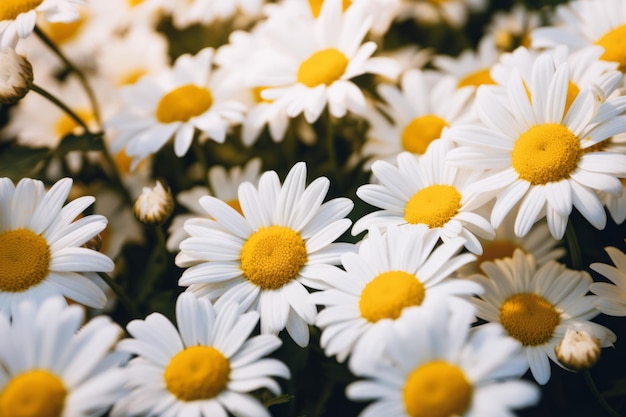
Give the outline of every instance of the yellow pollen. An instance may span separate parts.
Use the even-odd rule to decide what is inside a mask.
[[[425,224],[430,228],[442,227],[445,224],[459,211],[462,196],[454,186],[437,184],[426,187],[416,192],[409,200],[406,205],[404,212],[404,217],[407,222],[411,224]]]
[[[48,277],[51,256],[46,239],[26,228],[20,228],[0,233],[0,292],[22,292],[43,282]]]
[[[604,53],[601,57],[602,60],[620,63],[619,64],[619,70],[626,73],[626,23],[607,32],[594,43],[604,48]]]
[[[67,23],[61,22],[50,22],[41,18],[41,27],[43,32],[57,45],[62,45],[76,38],[86,21],[85,13],[81,13],[79,19]]]
[[[263,91],[269,87],[263,86],[257,86],[259,87],[254,87],[252,91],[253,97],[256,103],[271,103],[272,101],[273,100],[268,100],[263,98],[261,95],[262,91]]]
[[[427,114],[413,119],[403,130],[401,138],[403,148],[408,151],[415,154],[424,154],[431,142],[439,138],[444,127],[448,126],[447,122],[439,116],[432,114]]]
[[[362,317],[371,322],[376,322],[382,319],[395,319],[399,318],[404,308],[412,306],[419,306],[423,302],[425,295],[425,290],[423,285],[416,276],[403,271],[389,271],[381,274],[376,277],[365,286],[361,293],[359,304],[360,311]]]
[[[44,0],[2,0],[0,3],[0,21],[13,20],[17,18],[20,14],[25,13],[38,7]]]
[[[192,118],[200,115],[209,110],[213,103],[213,98],[211,93],[208,89],[191,84],[187,84],[170,91],[161,98],[157,106],[156,113],[156,119],[161,123],[186,122]]]
[[[223,391],[228,383],[231,369],[229,360],[218,350],[212,347],[204,346],[192,346],[181,351],[172,357],[164,372],[164,378],[167,389],[177,398],[182,401],[193,401],[213,398]]]
[[[510,297],[501,305],[499,316],[501,324],[510,335],[519,341],[525,346],[534,346],[541,345],[549,341],[560,321],[560,315],[553,305],[539,295],[532,293],[520,293]]]
[[[544,185],[551,182],[557,182],[567,178],[576,169],[582,153],[579,140],[568,128],[562,125],[549,123],[550,124],[536,125],[520,135],[514,146],[511,156],[513,167],[521,179],[529,182],[533,185]]]
[[[330,85],[337,80],[344,74],[349,62],[346,56],[341,52],[334,48],[328,48],[314,53],[300,64],[297,74],[297,80],[306,86],[312,88],[322,84]]]
[[[246,279],[265,290],[272,289],[278,289],[297,277],[302,267],[306,264],[308,257],[305,243],[298,233],[289,228],[281,226],[270,226],[265,228],[261,228],[251,235],[243,245],[241,252],[241,269]]]
[[[486,68],[469,74],[462,78],[458,83],[457,87],[460,88],[467,86],[477,86],[483,85],[496,84],[490,75],[490,68]]]
[[[321,11],[322,6],[324,2],[324,0],[309,0],[309,5],[314,18],[318,18]],[[342,10],[345,12],[346,9],[351,5],[352,1],[350,0],[342,0]]]
[[[403,400],[407,414],[411,417],[447,417],[464,415],[471,404],[473,393],[473,386],[467,379],[463,371],[456,366],[441,360],[436,360],[421,365],[414,369],[409,375],[403,389]]]
[[[483,254],[478,257],[477,261],[478,265],[488,261],[491,262],[498,259],[502,259],[508,257],[512,257],[515,250],[519,248],[519,246],[512,242],[507,240],[495,240],[483,244]]]
[[[240,203],[238,199],[227,200],[226,202],[229,206],[236,210],[239,214],[243,215],[243,212]]]
[[[57,121],[54,128],[56,134],[60,139],[70,134],[79,134],[84,133],[82,127],[75,120],[70,117],[64,112]],[[86,109],[79,109],[73,111],[84,123],[88,125],[94,121],[95,119],[94,113]]]
[[[60,417],[63,413],[64,403],[67,395],[67,391],[63,383],[59,378],[47,371],[43,370],[31,370],[13,377],[8,383],[0,394],[0,416],[5,417]]]
[[[148,70],[144,68],[135,68],[127,73],[120,77],[117,83],[118,86],[125,86],[134,84],[142,77],[148,73]]]

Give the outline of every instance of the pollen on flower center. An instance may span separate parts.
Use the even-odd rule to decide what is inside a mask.
[[[544,185],[550,182],[556,182],[568,178],[572,172],[576,169],[582,153],[578,138],[566,127],[562,125],[549,123],[532,127],[524,133],[520,135],[514,146],[511,156],[513,167],[521,179],[528,181],[533,185]]]
[[[479,70],[469,74],[459,80],[457,87],[458,88],[469,86],[477,86],[483,85],[496,84],[490,75],[490,67],[485,69]]]
[[[301,269],[306,263],[308,259],[306,246],[304,241],[298,233],[287,227],[281,226],[270,226],[259,230],[252,234],[242,246],[241,255],[241,269],[246,279],[265,290],[270,289],[278,289],[298,276]]]
[[[181,401],[192,401],[212,398],[222,392],[228,383],[231,369],[229,360],[218,350],[212,347],[204,346],[192,346],[181,351],[172,357],[164,372],[164,378],[167,389]]]
[[[626,73],[626,23],[611,30],[606,33],[594,43],[604,48],[604,53],[601,57],[602,60],[615,62],[619,63],[619,70]]]
[[[48,275],[51,256],[46,239],[27,229],[20,228],[0,233],[0,292],[22,292],[43,282]]]
[[[403,130],[401,138],[403,148],[408,151],[415,154],[424,154],[431,142],[439,138],[444,127],[448,126],[447,122],[439,116],[432,114],[420,116],[413,119]]]
[[[63,383],[59,378],[47,371],[43,370],[31,370],[18,375],[11,379],[0,394],[0,416],[5,417],[60,417],[63,413],[64,403],[67,395],[67,391]]]
[[[423,302],[425,295],[425,290],[423,285],[416,276],[403,271],[390,271],[381,274],[376,277],[365,286],[361,293],[359,304],[360,311],[362,317],[371,322],[376,322],[384,318],[396,319],[400,316],[404,308],[412,306],[419,306]]]
[[[319,17],[324,0],[309,0],[309,4],[312,14],[315,18]],[[352,0],[342,0],[342,10],[344,11],[352,4]]]
[[[409,375],[403,389],[403,400],[407,414],[411,417],[444,417],[464,415],[466,410],[470,407],[473,393],[473,386],[467,379],[463,371],[456,366],[441,360],[436,360],[421,365],[414,369]]]
[[[68,114],[63,113],[57,121],[54,128],[55,132],[59,138],[62,138],[69,134],[74,133],[82,133],[82,126],[77,123],[74,119],[67,115]],[[84,109],[78,109],[73,112],[87,125],[95,120],[95,116],[91,111]]]
[[[20,14],[27,12],[34,9],[40,5],[44,0],[3,0],[0,3],[0,22],[7,20],[13,20],[17,18]]]
[[[501,305],[499,316],[501,324],[510,335],[519,341],[525,346],[534,346],[541,345],[549,341],[560,321],[560,315],[553,305],[539,295],[532,293],[520,293],[510,297]]]
[[[512,257],[515,250],[520,247],[516,244],[507,240],[493,240],[495,241],[490,241],[483,244],[483,254],[478,257],[477,260],[478,265],[488,261],[491,262],[497,259],[502,259],[508,257]]]
[[[406,205],[404,212],[404,217],[407,222],[411,224],[425,224],[430,228],[441,227],[451,219],[459,210],[462,197],[454,186],[436,184],[424,188],[416,192],[409,200]]]
[[[344,74],[349,62],[348,58],[341,52],[334,48],[328,48],[314,53],[300,64],[297,73],[297,80],[306,86],[312,88],[322,84],[330,85],[337,80]]]
[[[161,123],[186,122],[192,118],[200,115],[209,110],[213,103],[213,97],[210,91],[206,88],[195,86],[197,85],[187,84],[170,91],[161,98],[157,106],[156,113],[156,119]]]

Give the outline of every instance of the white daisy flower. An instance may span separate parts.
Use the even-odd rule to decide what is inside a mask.
[[[63,206],[72,186],[72,180],[68,178],[60,180],[46,192],[43,183],[37,180],[23,179],[15,186],[9,178],[0,178],[0,284],[0,312],[11,314],[21,300],[28,299],[38,303],[49,297],[66,297],[84,305],[96,308],[104,306],[106,298],[103,292],[93,281],[100,278],[92,272],[112,272],[114,264],[107,256],[81,246],[105,228],[108,221],[101,215],[89,215],[75,221],[76,217],[95,201],[93,197],[81,197]]]
[[[566,113],[570,68],[567,62],[556,64],[552,53],[546,52],[534,61],[531,81],[525,83],[520,71],[514,69],[504,92],[503,87],[482,86],[478,91],[475,105],[483,125],[453,126],[448,131],[449,137],[461,145],[448,153],[447,161],[455,166],[480,170],[487,169],[485,177],[470,188],[498,197],[491,215],[491,223],[497,228],[509,212],[521,201],[515,224],[515,234],[524,236],[535,222],[545,216],[552,235],[557,239],[562,238],[572,207],[576,207],[593,226],[601,230],[606,224],[606,213],[594,190],[605,191],[618,196],[623,191],[618,177],[626,177],[626,155],[607,152],[596,152],[591,147],[626,129],[626,116],[622,115],[626,109],[626,100],[609,98],[610,89],[584,88],[578,93]]]
[[[534,257],[538,267],[539,267],[551,260],[558,260],[566,254],[565,248],[562,247],[562,241],[553,238],[545,220],[538,222],[533,226],[528,234],[522,237],[517,236],[514,231],[514,216],[508,216],[505,220],[495,231],[495,236],[492,240],[480,239],[483,250],[483,253],[476,260],[460,270],[458,275],[465,276],[475,273],[480,273],[480,265],[485,262],[492,262],[498,259],[503,259],[507,257],[512,257],[515,250],[519,249]]]
[[[487,220],[473,212],[484,203],[480,194],[467,192],[468,188],[477,178],[477,173],[458,170],[445,163],[445,156],[452,147],[451,141],[442,138],[430,144],[426,153],[418,158],[407,152],[401,153],[397,159],[397,167],[385,161],[376,161],[372,166],[372,172],[381,184],[368,184],[358,187],[356,195],[370,205],[383,209],[365,215],[357,221],[352,229],[352,234],[356,235],[374,227],[385,227],[391,224],[403,225],[403,227],[417,227],[426,226],[437,231],[440,237],[444,242],[457,237],[466,238],[465,247],[472,252],[479,255],[483,252],[477,235],[486,239],[493,239],[494,231]]]
[[[523,3],[516,3],[510,10],[504,11],[497,11],[492,15],[491,20],[485,29],[488,36],[492,36],[498,49],[502,51],[511,51],[519,46],[523,46],[527,48],[531,47],[531,42],[530,33],[541,24],[541,15],[536,11],[529,10]]]
[[[313,20],[292,18],[290,24],[273,25],[273,42],[268,42],[263,54],[264,59],[259,62],[259,71],[251,81],[256,86],[266,87],[261,94],[262,98],[275,101],[285,108],[288,116],[294,118],[303,112],[307,122],[312,123],[317,120],[327,104],[331,115],[341,118],[349,111],[359,114],[365,110],[366,105],[363,93],[350,79],[366,73],[383,75],[394,78],[399,74],[399,67],[392,59],[380,57],[370,58],[377,46],[373,41],[362,43],[371,25],[371,18],[367,17],[366,8],[356,3],[342,13],[341,0],[326,0],[322,6],[319,17]]]
[[[200,204],[213,219],[195,219],[185,222],[185,229],[191,236],[180,244],[181,251],[176,258],[176,265],[185,269],[178,285],[187,286],[195,295],[218,299],[217,304],[236,300],[246,310],[258,310],[261,315],[261,333],[277,333],[285,328],[295,342],[301,346],[308,345],[309,333],[307,325],[313,324],[317,313],[316,306],[308,301],[308,291],[304,286],[321,289],[325,284],[319,280],[325,270],[321,265],[338,264],[341,254],[353,248],[349,243],[332,243],[350,227],[351,221],[344,217],[352,210],[353,202],[346,198],[337,198],[322,204],[331,182],[322,176],[305,188],[306,165],[300,161],[291,169],[282,186],[275,171],[266,172],[260,177],[258,189],[248,182],[239,186],[239,200],[243,215],[218,198],[207,196],[200,198]]]
[[[242,120],[243,105],[232,99],[231,88],[212,72],[213,48],[205,48],[193,56],[186,54],[179,56],[172,69],[153,76],[145,76],[135,84],[123,88],[124,107],[117,116],[110,119],[107,126],[116,130],[118,135],[112,146],[113,153],[124,148],[129,157],[134,158],[133,167],[137,165],[140,160],[162,148],[170,138],[174,136],[174,151],[178,157],[185,155],[191,145],[196,128],[201,132],[200,140],[210,138],[220,143],[224,141],[227,131],[232,124]]]
[[[363,168],[368,169],[375,160],[395,161],[399,153],[406,151],[418,155],[424,154],[431,142],[440,138],[444,128],[455,123],[471,122],[474,118],[469,105],[474,89],[457,89],[457,81],[452,77],[441,77],[440,74],[424,72],[420,70],[407,70],[401,80],[401,88],[391,84],[380,84],[377,88],[378,93],[384,101],[380,106],[381,111],[369,106],[364,115],[370,125],[362,150],[363,155],[368,159]]]
[[[34,30],[38,15],[43,15],[47,21],[54,22],[70,22],[79,18],[79,13],[77,7],[83,1],[77,0],[3,0],[0,6],[0,50],[5,50],[8,48],[15,48],[19,39],[23,39],[29,36]]]
[[[168,250],[173,252],[178,250],[180,243],[190,235],[184,231],[184,223],[188,220],[199,217],[208,217],[206,212],[202,207],[199,201],[204,195],[212,195],[225,202],[240,213],[242,213],[238,195],[239,186],[245,182],[249,182],[256,187],[260,178],[262,162],[260,158],[252,158],[243,166],[236,166],[229,169],[219,165],[212,166],[208,172],[208,181],[209,189],[204,186],[198,186],[186,191],[180,192],[176,197],[176,201],[191,212],[175,216],[168,230],[169,234],[166,245]]]
[[[0,313],[0,413],[4,416],[39,417],[97,417],[103,415],[121,396],[126,377],[119,365],[127,359],[127,355],[111,352],[123,331],[106,316],[100,316],[89,321],[81,328],[84,318],[84,310],[78,306],[68,306],[60,299],[49,299],[38,307],[27,300],[17,305],[11,321]]]
[[[370,365],[359,370],[358,374],[369,379],[350,384],[347,388],[347,397],[353,400],[374,400],[359,416],[364,417],[410,417],[457,416],[461,417],[512,416],[512,410],[534,405],[539,401],[540,393],[536,386],[527,381],[518,380],[526,368],[518,344],[509,337],[504,336],[498,326],[482,326],[477,330],[470,330],[470,324],[473,319],[472,310],[449,309],[445,302],[440,302],[432,309],[410,309],[405,317],[387,337],[385,358],[372,357]]]
[[[455,57],[440,55],[434,57],[433,62],[434,66],[441,70],[445,73],[454,76],[458,81],[458,89],[469,86],[478,87],[484,84],[494,84],[496,83],[491,76],[491,68],[499,61],[500,53],[492,36],[484,36],[480,41],[476,50],[470,49],[465,50]]]
[[[413,19],[419,22],[427,24],[436,24],[442,22],[447,23],[454,27],[462,27],[466,22],[470,13],[476,13],[484,10],[488,4],[488,0],[449,0],[445,1],[433,0],[402,0],[395,19],[401,21],[409,19]]]
[[[169,67],[168,44],[167,38],[162,34],[144,26],[134,26],[122,35],[112,36],[107,39],[107,47],[102,49],[96,57],[98,73],[118,88],[136,83],[141,77],[151,74],[156,74]]]
[[[365,240],[359,245],[358,253],[347,253],[342,256],[342,265],[345,270],[329,266],[320,279],[328,285],[329,289],[311,294],[310,301],[326,307],[318,314],[316,325],[323,329],[320,342],[327,356],[337,355],[337,360],[342,363],[350,353],[350,368],[358,367],[357,363],[366,359],[377,349],[381,352],[393,323],[402,319],[405,312],[412,308],[430,308],[438,298],[447,297],[447,303],[456,304],[462,300],[453,296],[466,296],[482,293],[482,288],[473,282],[459,279],[448,279],[457,269],[475,259],[475,255],[467,254],[455,256],[463,247],[464,239],[460,238],[452,239],[434,249],[438,241],[438,232],[424,228],[406,229],[391,225],[382,236],[377,228],[372,229]]]
[[[236,304],[231,303],[215,309],[207,299],[199,300],[190,293],[182,293],[175,304],[178,329],[165,317],[159,313],[152,313],[144,320],[132,320],[126,328],[133,338],[122,340],[118,345],[119,350],[137,355],[126,367],[129,378],[127,389],[129,393],[114,405],[111,416],[116,417],[141,415],[180,417],[184,416],[225,417],[231,414],[243,417],[270,417],[269,413],[258,400],[247,393],[264,387],[276,395],[280,394],[280,386],[272,377],[290,378],[289,369],[277,359],[261,358],[277,349],[282,343],[280,339],[273,335],[250,336],[260,318],[257,312],[240,313]]]
[[[532,255],[525,254],[520,250],[516,250],[512,258],[483,263],[482,268],[486,276],[478,275],[473,277],[485,290],[485,294],[473,300],[478,309],[477,316],[488,322],[499,323],[505,331],[522,345],[528,366],[537,382],[543,385],[549,381],[551,373],[549,359],[560,365],[554,350],[570,326],[581,323],[593,331],[595,336],[602,341],[602,347],[611,346],[616,337],[610,330],[588,320],[600,314],[595,305],[598,297],[587,294],[593,281],[587,272],[568,269],[563,265],[551,260],[538,269]]]
[[[608,279],[612,283],[602,282],[594,282],[589,289],[598,297],[597,307],[602,313],[613,316],[626,316],[626,254],[617,248],[613,247],[606,247],[605,250],[609,256],[614,266],[602,263],[591,263],[590,268]]]
[[[565,45],[573,50],[592,45],[597,45],[605,49],[601,59],[605,61],[617,62],[621,71],[626,71],[626,49],[622,40],[626,37],[626,6],[622,0],[576,0],[557,6],[553,26],[540,28],[533,31],[531,35],[533,48],[553,47],[559,45]]]

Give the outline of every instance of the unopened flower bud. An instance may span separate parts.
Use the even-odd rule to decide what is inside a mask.
[[[9,104],[17,102],[27,94],[31,87],[33,82],[33,71],[30,62],[24,57],[18,54],[12,49],[8,49],[4,51],[0,51],[0,103],[5,104]]]
[[[161,183],[157,180],[155,188],[144,187],[141,194],[137,199],[133,207],[134,213],[138,220],[145,224],[157,225],[165,222],[173,210],[173,198],[169,189],[165,189]]]
[[[561,341],[555,349],[557,357],[561,364],[570,369],[578,371],[591,368],[599,359],[601,351],[601,343],[599,339],[593,335],[593,333],[583,328],[569,327]]]

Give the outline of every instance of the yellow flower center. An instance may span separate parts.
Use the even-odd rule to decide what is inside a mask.
[[[117,86],[125,86],[134,84],[142,77],[148,73],[148,70],[145,68],[134,68],[119,78],[117,82]]]
[[[576,169],[582,153],[578,138],[564,125],[550,123],[532,127],[524,133],[520,135],[514,146],[511,156],[513,167],[521,179],[528,181],[533,185],[544,185],[550,182],[556,182],[567,178]]]
[[[85,13],[81,13],[79,18],[73,21],[65,23],[66,22],[50,22],[44,19],[42,19],[38,22],[41,26],[43,32],[57,45],[62,45],[76,38],[79,33],[86,22],[87,19]]]
[[[59,378],[47,371],[43,370],[31,370],[18,375],[11,379],[0,394],[0,416],[5,417],[60,417],[63,413],[65,399],[67,395],[67,391],[63,383]]]
[[[497,259],[502,259],[508,257],[512,257],[515,250],[519,248],[519,246],[512,242],[507,240],[495,240],[483,244],[483,254],[477,258],[478,265],[488,261],[492,262]]]
[[[501,306],[499,315],[500,321],[503,326],[510,335],[519,341],[525,346],[534,346],[541,345],[549,341],[560,321],[560,315],[553,305],[539,295],[532,293],[521,293],[509,297]]]
[[[361,293],[359,304],[360,311],[362,317],[371,322],[376,322],[382,319],[395,319],[399,318],[404,308],[412,306],[419,306],[423,302],[425,295],[425,290],[423,285],[416,276],[403,271],[389,271],[381,274],[376,277],[365,286]]]
[[[459,211],[462,196],[454,186],[437,184],[426,187],[416,192],[409,200],[406,205],[404,212],[404,217],[407,222],[411,224],[425,224],[430,228],[442,227],[445,224]]]
[[[300,64],[297,74],[297,80],[306,86],[312,88],[321,84],[330,85],[337,80],[344,74],[349,62],[348,58],[341,52],[334,48],[328,48],[314,53]]]
[[[268,88],[269,87],[263,86],[257,86],[252,89],[252,94],[255,102],[258,103],[272,103],[272,100],[268,100],[263,98],[261,94],[264,90]]]
[[[74,119],[70,117],[64,112],[57,121],[54,127],[55,132],[58,137],[62,138],[70,134],[78,134],[83,133],[83,129]],[[78,109],[73,112],[86,124],[92,123],[95,119],[94,113],[86,109]]]
[[[289,228],[281,226],[270,226],[254,232],[243,245],[241,252],[241,267],[243,274],[249,281],[265,290],[270,289],[278,289],[298,276],[301,269],[306,263],[308,259],[307,251],[305,243],[298,233]]]
[[[312,13],[314,17],[315,18],[319,17],[324,0],[309,0],[309,5]],[[350,0],[342,0],[342,10],[345,12],[346,9],[351,5],[352,1]]]
[[[478,86],[486,84],[496,84],[494,80],[490,77],[490,67],[485,69],[479,70],[469,74],[459,80],[457,87],[460,88],[467,86]]]
[[[132,8],[133,7],[135,7],[143,3],[144,0],[127,0],[128,5]]]
[[[231,369],[229,360],[218,350],[212,347],[202,346],[192,346],[181,351],[172,357],[164,372],[164,378],[167,389],[177,398],[182,401],[192,401],[212,398],[222,392],[228,383]]]
[[[46,239],[28,229],[18,228],[19,229],[5,231],[0,233],[0,292],[22,292],[43,282],[48,275],[51,256]]]
[[[594,43],[604,48],[604,53],[601,57],[602,60],[620,63],[619,64],[619,70],[626,73],[626,24],[625,24],[610,30]]]
[[[36,8],[44,1],[42,0],[2,0],[0,3],[0,21],[9,20],[13,20],[17,18],[20,14],[25,13]]]
[[[408,151],[415,154],[424,154],[431,142],[439,138],[444,127],[448,126],[447,122],[439,116],[432,114],[420,116],[413,119],[403,130],[401,138],[403,148]]]
[[[192,118],[200,115],[209,110],[213,103],[213,97],[210,91],[206,88],[195,86],[197,85],[188,84],[170,91],[161,98],[157,106],[156,113],[156,119],[161,123],[186,122]]]
[[[467,379],[463,371],[456,366],[441,360],[435,360],[419,366],[410,373],[403,389],[403,398],[406,411],[410,417],[447,417],[463,415],[470,406],[473,393],[473,386]]]
[[[240,203],[238,199],[227,200],[226,202],[230,207],[236,210],[239,214],[243,215],[243,212]]]

